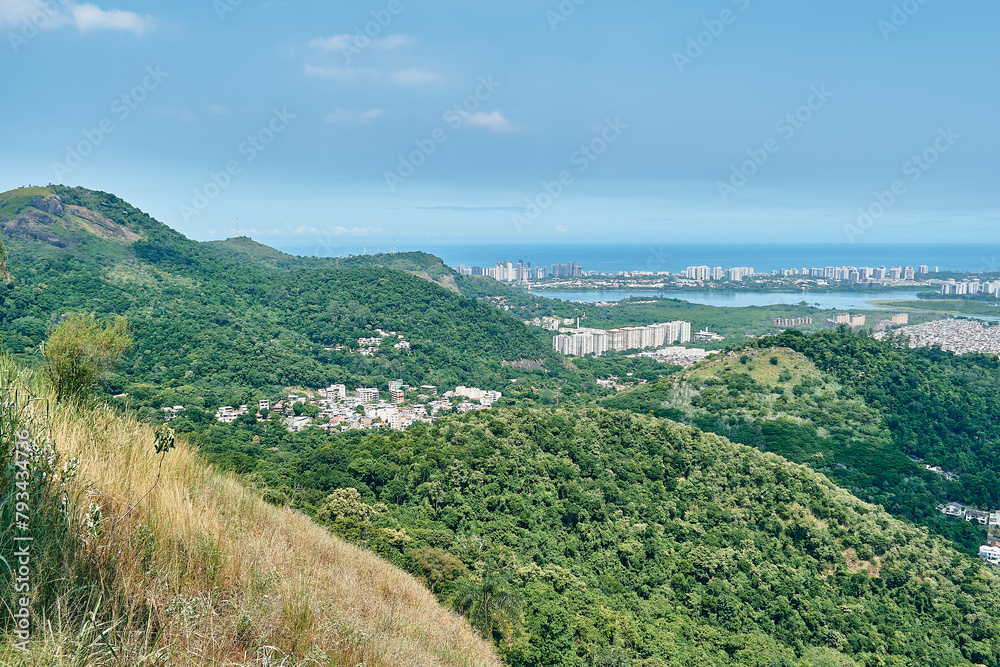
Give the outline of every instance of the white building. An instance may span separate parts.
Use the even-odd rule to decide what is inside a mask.
[[[376,403],[379,399],[379,390],[376,388],[370,388],[358,387],[355,391],[359,399],[366,403]]]
[[[629,327],[607,330],[584,328],[578,328],[562,335],[555,336],[553,340],[553,348],[558,352],[565,355],[580,356],[591,354],[598,356],[609,350],[622,351],[632,349],[641,349],[661,347],[675,343],[685,343],[691,341],[691,322],[676,321],[675,322],[654,324],[642,327]]]
[[[993,565],[1000,565],[1000,547],[986,546],[981,546],[979,550],[979,557]]]

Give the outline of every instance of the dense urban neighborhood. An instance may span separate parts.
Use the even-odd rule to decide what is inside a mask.
[[[951,351],[959,355],[973,353],[1000,354],[1000,326],[990,326],[980,321],[959,319],[944,319],[901,328],[897,331],[908,338],[911,347],[923,347],[940,346],[942,350]],[[886,334],[874,334],[880,339]]]
[[[350,393],[342,383],[314,390],[302,390],[285,394],[272,403],[270,399],[261,399],[256,406],[220,406],[215,413],[215,419],[220,423],[234,423],[242,417],[252,417],[255,421],[270,422],[277,421],[285,425],[290,432],[298,432],[312,426],[327,431],[344,431],[355,429],[389,428],[395,430],[403,430],[418,422],[430,423],[440,416],[489,408],[503,396],[501,392],[463,386],[459,386],[438,396],[437,387],[428,385],[413,388],[399,380],[388,383],[387,389],[388,401],[377,387],[357,387]],[[169,422],[184,412],[184,406],[162,407],[165,421]]]

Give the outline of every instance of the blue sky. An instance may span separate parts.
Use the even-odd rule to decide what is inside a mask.
[[[232,237],[235,228],[275,247],[333,255],[392,243],[408,249],[430,243],[678,242],[747,241],[832,242],[996,241],[1000,92],[1000,4],[982,1],[906,0],[648,2],[479,0],[366,0],[347,4],[243,0],[73,2],[66,0],[0,0],[0,60],[5,90],[0,139],[2,189],[57,182],[114,192],[194,239]]]

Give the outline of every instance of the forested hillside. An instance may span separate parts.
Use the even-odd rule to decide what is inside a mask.
[[[522,614],[498,615],[489,626],[510,665],[659,665],[736,664],[759,665],[1000,664],[1000,581],[983,563],[954,551],[944,541],[860,501],[807,468],[669,421],[602,410],[515,411],[491,410],[386,434],[345,434],[315,449],[303,433],[288,442],[262,426],[244,428],[246,445],[263,454],[251,479],[275,499],[298,489],[295,502],[350,540],[368,547],[424,578],[443,600],[460,601],[470,590],[520,596]]]
[[[944,517],[935,506],[952,500],[971,502],[960,482],[948,481],[907,457],[898,444],[892,422],[876,402],[873,406],[854,390],[839,383],[832,374],[820,370],[809,358],[788,348],[765,347],[773,339],[764,339],[759,345],[737,349],[708,360],[665,379],[630,389],[601,401],[603,406],[672,418],[810,466],[864,500],[882,505],[896,516],[926,525],[961,544],[969,553],[976,553],[984,538],[980,526]]]
[[[505,390],[511,378],[533,376],[501,363],[523,359],[541,360],[557,371],[562,370],[547,336],[486,303],[469,299],[406,272],[377,267],[388,263],[443,281],[446,269],[428,255],[382,259],[368,257],[327,260],[302,260],[304,267],[284,271],[252,261],[230,246],[192,242],[110,194],[54,186],[21,194],[8,192],[0,202],[0,225],[9,249],[13,283],[0,285],[0,346],[30,356],[59,316],[70,311],[92,311],[100,317],[127,315],[137,344],[118,372],[104,382],[107,393],[127,392],[133,400],[146,405],[183,403],[211,409],[220,404],[241,404],[291,385],[318,387],[333,383],[384,386],[387,380],[401,378],[409,384],[471,384]],[[374,336],[376,329],[395,332],[411,345],[409,350],[386,345],[369,358],[353,352],[358,338]],[[102,219],[117,234],[98,234],[81,223],[78,214]],[[273,250],[264,256],[280,261],[282,255]]]
[[[891,338],[884,342],[848,332],[831,332],[810,337],[791,331],[778,336],[755,341],[754,346],[783,345],[799,351],[843,385],[846,390],[883,414],[891,439],[899,451],[958,474],[959,478],[949,490],[957,500],[994,508],[1000,506],[1000,361],[996,356],[972,354],[961,356],[935,348],[910,349],[904,340]]]

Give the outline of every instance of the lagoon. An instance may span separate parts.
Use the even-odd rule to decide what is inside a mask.
[[[866,292],[791,292],[706,290],[702,291],[655,291],[651,290],[593,291],[530,290],[530,294],[573,302],[590,303],[606,301],[612,302],[631,297],[640,299],[657,297],[677,299],[699,304],[724,307],[742,307],[798,304],[803,302],[821,309],[838,310],[862,310],[883,309],[885,307],[868,302],[883,300],[917,300],[917,290],[890,290]]]

